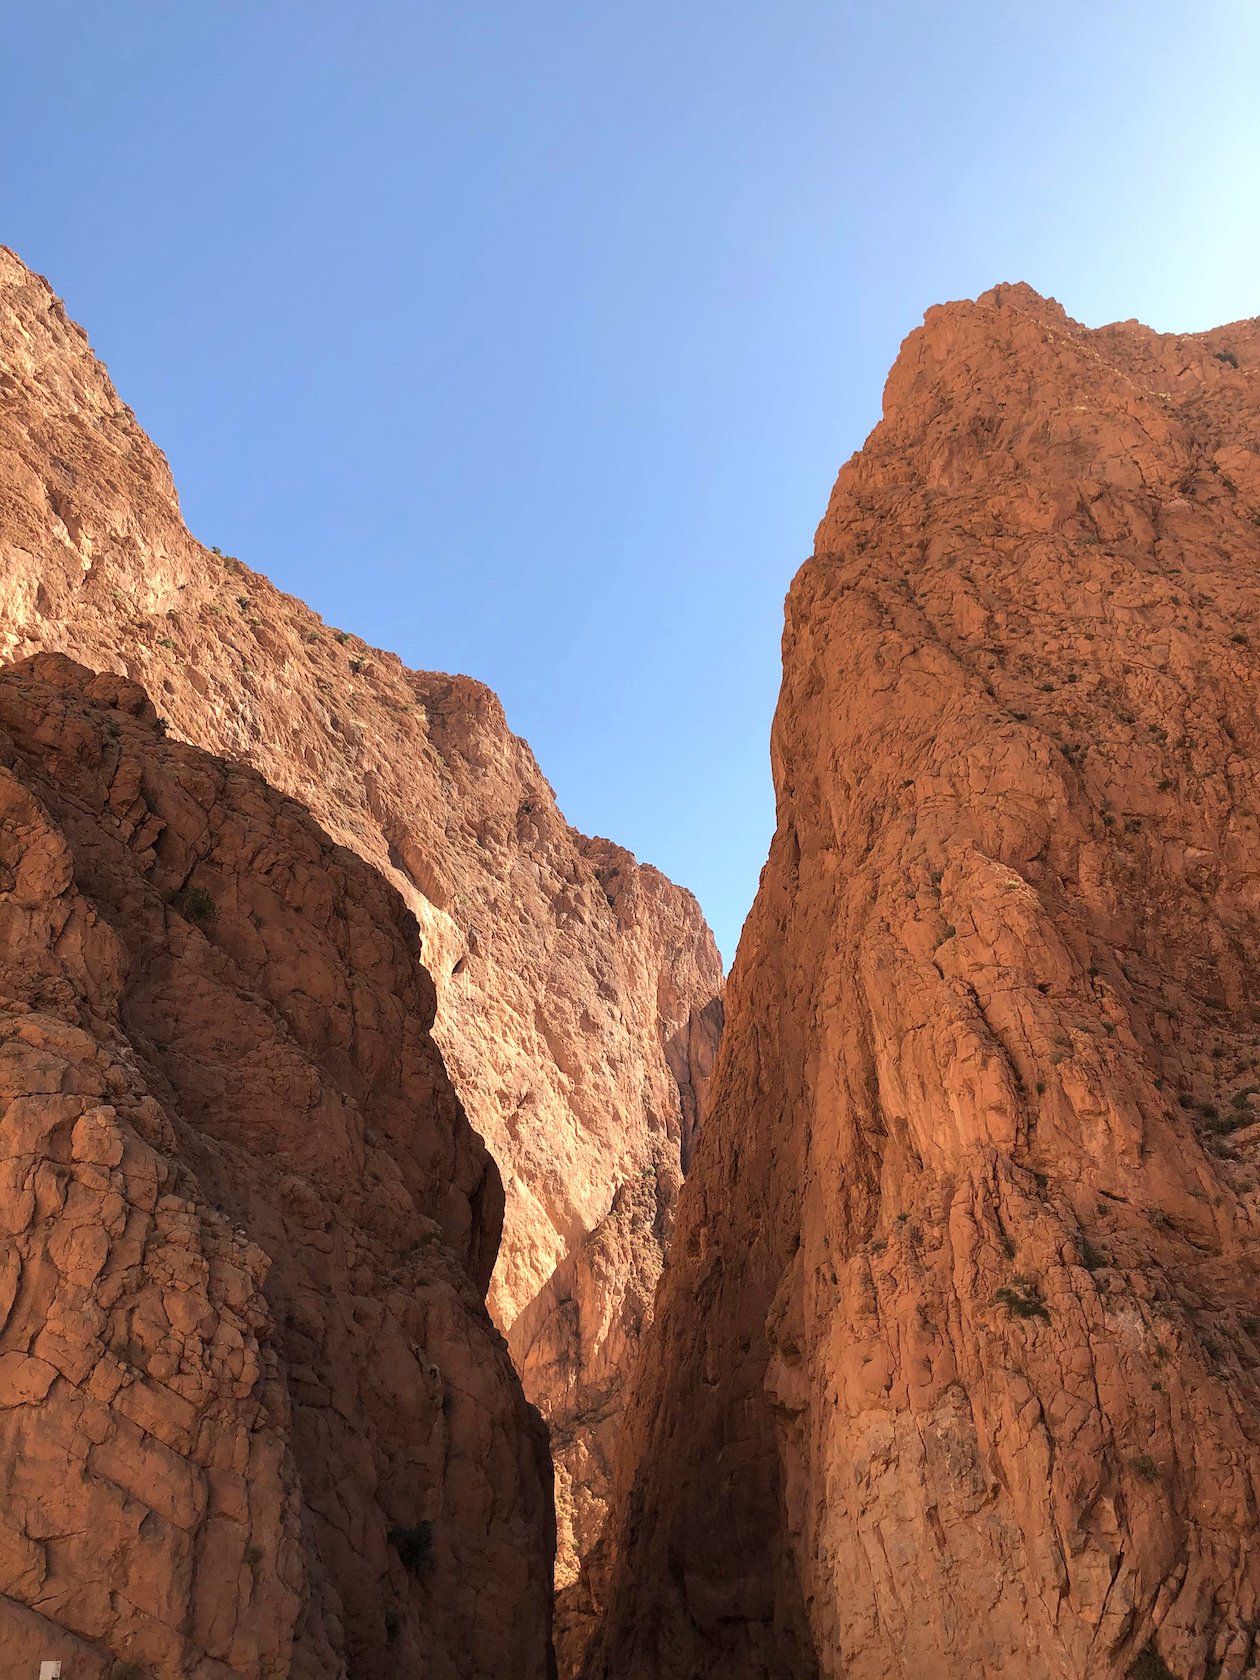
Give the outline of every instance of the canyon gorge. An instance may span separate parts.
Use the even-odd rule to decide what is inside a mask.
[[[729,982],[696,900],[612,841],[577,834],[493,693],[473,678],[409,670],[186,531],[169,471],[46,282],[0,250],[0,1087],[4,1101],[0,1277],[0,1668],[21,1675],[58,1656],[69,1680],[359,1680],[376,1672],[436,1680],[816,1680],[1243,1680],[1257,1672],[1260,1613],[1260,577],[1260,319],[1178,337],[1129,322],[1088,330],[1025,285],[934,308],[901,347],[875,431],[843,470],[786,605],[782,691],[771,735],[777,830]]]

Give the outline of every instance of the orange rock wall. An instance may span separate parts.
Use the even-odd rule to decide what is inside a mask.
[[[577,1544],[602,1514],[604,1447],[585,1441],[583,1414],[616,1425],[623,1378],[662,1258],[660,1229],[624,1250],[627,1272],[604,1271],[601,1299],[577,1310],[556,1268],[572,1266],[619,1196],[652,1181],[666,1224],[720,1032],[721,961],[694,898],[624,851],[569,829],[528,746],[509,731],[497,697],[470,678],[406,670],[398,659],[330,626],[238,560],[205,549],[186,532],[166,462],[141,431],[48,285],[0,248],[0,658],[51,648],[144,683],[174,734],[261,770],[270,782],[308,807],[331,836],[382,871],[416,914],[439,1001],[435,1035],[467,1113],[500,1165],[506,1192],[505,1230],[490,1294],[492,1314],[518,1350],[530,1398],[557,1421],[561,1583],[577,1573]],[[566,1330],[542,1357],[513,1323],[533,1302],[532,1322],[567,1313]]]
[[[611,1526],[583,1586],[598,1621],[585,1680],[720,1676],[727,1680],[953,1680],[1006,1673],[1024,1680],[1237,1680],[1254,1672],[1260,1609],[1260,1189],[1260,321],[1177,339],[1129,323],[1090,332],[1024,286],[935,310],[907,341],[888,382],[883,423],[840,475],[811,558],[790,590],[773,750],[779,825],[727,993],[728,1028],[618,1460]]]
[[[140,686],[42,654],[0,674],[0,1223],[0,1670],[18,1676],[57,1656],[76,1680],[131,1674],[157,1680],[342,1680],[371,1670],[432,1680],[503,1673],[548,1680],[553,1516],[545,1436],[482,1304],[503,1214],[498,1172],[461,1111],[430,1033],[435,1004],[412,917],[393,889],[254,772],[169,740]]]

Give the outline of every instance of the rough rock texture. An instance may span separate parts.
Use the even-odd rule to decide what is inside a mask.
[[[660,1186],[646,1169],[641,1183],[621,1188],[608,1215],[559,1268],[543,1297],[523,1314],[514,1330],[514,1353],[527,1386],[550,1397],[549,1430],[554,1461],[558,1528],[567,1520],[572,1532],[573,1558],[557,1564],[556,1649],[561,1676],[575,1674],[590,1631],[590,1609],[579,1586],[576,1560],[587,1557],[600,1536],[606,1515],[608,1490],[626,1402],[621,1373],[633,1371],[633,1356],[651,1315],[654,1292],[661,1270],[661,1252],[669,1230]]]
[[[907,341],[887,386],[884,420],[839,478],[812,558],[790,590],[774,747],[778,833],[727,993],[729,1025],[631,1406],[602,1563],[585,1585],[603,1617],[583,1671],[589,1680],[631,1677],[1097,1680],[1125,1676],[1228,1680],[1256,1672],[1260,1601],[1260,1191],[1260,321],[1177,339],[1128,323],[1088,332],[1024,286],[935,310]]]
[[[0,247],[0,658],[50,648],[143,682],[174,733],[258,768],[273,785],[307,805],[333,838],[381,869],[416,914],[439,998],[435,1034],[466,1111],[501,1166],[508,1206],[490,1308],[505,1332],[532,1301],[535,1322],[567,1308],[569,1284],[551,1281],[602,1222],[621,1189],[655,1176],[664,1226],[720,1032],[721,961],[694,899],[623,851],[570,830],[527,745],[510,733],[495,695],[470,678],[416,672],[323,621],[238,561],[203,548],[185,530],[167,464],[136,424],[48,285]],[[603,1272],[602,1297],[571,1316],[547,1357],[523,1356],[530,1397],[558,1422],[558,1436],[582,1435],[573,1393],[602,1420],[618,1416],[621,1375],[660,1265],[659,1234],[625,1251],[633,1269]],[[561,1467],[560,1579],[575,1573],[571,1485],[587,1508],[583,1532],[602,1505],[601,1446],[586,1454],[578,1438]]]
[[[76,1680],[106,1674],[115,1657],[163,1680],[337,1676],[378,1671],[429,1679],[549,1673],[551,1494],[545,1435],[483,1306],[503,1209],[498,1172],[464,1118],[429,1032],[435,1007],[413,919],[391,887],[253,772],[168,740],[139,685],[44,654],[0,674],[0,1218],[6,1236],[0,1290],[0,1668],[33,1675],[37,1658],[63,1656]]]
[[[527,1393],[540,1403],[548,1420],[555,1466],[558,1549],[557,1643],[563,1673],[572,1672],[580,1639],[568,1629],[578,1565],[598,1537],[605,1517],[610,1466],[624,1411],[626,1382],[651,1313],[681,1179],[703,1108],[722,1024],[719,970],[698,978],[683,960],[698,944],[695,905],[655,871],[607,841],[581,839],[580,846],[614,912],[624,959],[640,966],[629,987],[631,996],[654,1000],[655,1016],[669,1027],[662,1046],[680,1098],[681,1140],[668,1128],[650,1136],[640,1166],[619,1185],[609,1211],[575,1246],[512,1326],[508,1340]],[[692,1007],[695,994],[712,986],[704,1008]]]

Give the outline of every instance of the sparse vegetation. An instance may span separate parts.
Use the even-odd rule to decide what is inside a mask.
[[[1161,1473],[1157,1462],[1149,1453],[1143,1453],[1134,1458],[1131,1463],[1134,1472],[1144,1480],[1151,1481],[1159,1480]]]
[[[1041,1298],[1039,1287],[1034,1280],[1020,1276],[1014,1280],[1014,1286],[1001,1286],[995,1292],[994,1303],[1004,1305],[1011,1316],[1025,1320],[1038,1318],[1049,1321],[1049,1312]]]
[[[211,894],[203,888],[191,885],[187,885],[168,895],[167,903],[186,919],[200,924],[213,921],[217,914],[217,907]]]
[[[407,1571],[418,1578],[432,1566],[433,1526],[431,1521],[422,1519],[410,1527],[397,1526],[390,1529],[388,1537]]]
[[[1152,1640],[1142,1651],[1129,1670],[1128,1680],[1178,1680],[1167,1666],[1159,1655]]]
[[[1240,366],[1236,353],[1231,349],[1226,349],[1214,353],[1217,360],[1236,369]]]

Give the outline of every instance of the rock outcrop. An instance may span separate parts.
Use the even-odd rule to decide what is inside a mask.
[[[174,734],[254,767],[393,883],[418,919],[439,1002],[435,1033],[462,1103],[501,1167],[506,1195],[504,1234],[490,1296],[492,1314],[520,1351],[530,1398],[556,1421],[560,1450],[560,1580],[576,1573],[575,1527],[586,1534],[603,1508],[602,1445],[585,1446],[582,1415],[616,1426],[622,1378],[661,1260],[660,1245],[720,1031],[721,966],[710,934],[692,897],[623,851],[570,830],[527,745],[511,733],[495,695],[470,678],[417,672],[321,619],[236,559],[202,547],[185,530],[169,471],[46,283],[0,248],[0,656],[12,659],[47,648],[144,683]],[[650,1179],[662,1211],[652,1230],[617,1249],[632,1269],[617,1271],[611,1245],[600,1236],[601,1299],[578,1303],[568,1276],[589,1271],[584,1247],[615,1207],[638,1197]],[[512,1327],[533,1302],[527,1338]]]
[[[728,1028],[618,1457],[615,1499],[587,1607],[602,1612],[583,1672],[588,1680],[719,1676],[727,1680],[949,1680],[1003,1674],[1026,1680],[1237,1680],[1256,1671],[1260,1613],[1260,681],[1260,321],[1177,338],[1127,323],[1089,332],[1025,287],[934,310],[906,343],[888,383],[883,421],[844,471],[787,605],[783,688],[773,735],[778,832],[727,992]]]
[[[0,1330],[0,1668],[19,1676],[58,1656],[76,1680],[132,1675],[158,1680],[336,1680],[373,1671],[430,1680],[549,1674],[552,1516],[546,1437],[484,1307],[504,1206],[497,1170],[463,1115],[431,1035],[435,1001],[413,917],[390,885],[254,772],[169,739],[141,686],[45,653],[0,674]]]

